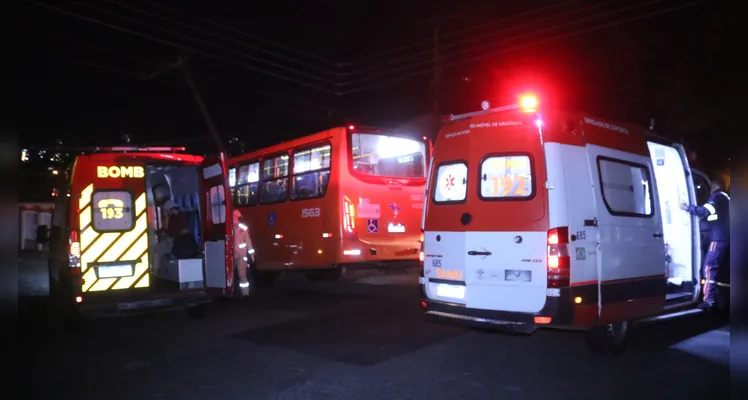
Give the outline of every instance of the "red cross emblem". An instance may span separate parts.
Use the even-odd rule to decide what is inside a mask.
[[[447,190],[451,190],[452,187],[454,187],[454,183],[455,177],[453,177],[450,173],[446,179],[446,186]]]

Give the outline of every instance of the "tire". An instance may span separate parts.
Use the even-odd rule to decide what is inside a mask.
[[[208,317],[209,313],[209,304],[200,304],[190,307],[188,310],[188,314],[191,318],[196,319],[204,319]]]
[[[594,327],[586,332],[586,342],[591,351],[597,354],[609,357],[614,357],[624,353],[628,345],[631,334],[632,324],[628,321],[623,321],[618,323]]]

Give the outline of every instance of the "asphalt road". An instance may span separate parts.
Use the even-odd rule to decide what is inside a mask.
[[[182,311],[92,321],[80,332],[67,332],[59,328],[54,317],[44,311],[45,277],[41,268],[28,262],[19,273],[19,290],[38,295],[21,299],[21,345],[27,364],[20,370],[32,375],[35,383],[24,390],[23,398],[128,399],[407,399],[654,399],[729,398],[729,328],[704,316],[688,317],[639,329],[627,354],[613,360],[590,354],[580,333],[540,331],[531,336],[513,336],[424,321],[417,296],[415,273],[359,275],[337,283],[313,283],[298,279],[283,279],[277,288],[249,301],[220,301],[213,304],[208,319],[192,320]]]

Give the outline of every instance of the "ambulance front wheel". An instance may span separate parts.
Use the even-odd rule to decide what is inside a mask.
[[[592,328],[586,332],[586,342],[589,348],[594,352],[598,354],[611,357],[619,355],[625,351],[628,344],[631,332],[631,324],[627,321],[623,321],[618,323],[598,326]]]

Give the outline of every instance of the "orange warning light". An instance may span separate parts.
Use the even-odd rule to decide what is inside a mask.
[[[537,96],[530,94],[524,94],[519,97],[519,103],[520,109],[524,112],[536,112],[538,108],[539,102]]]

